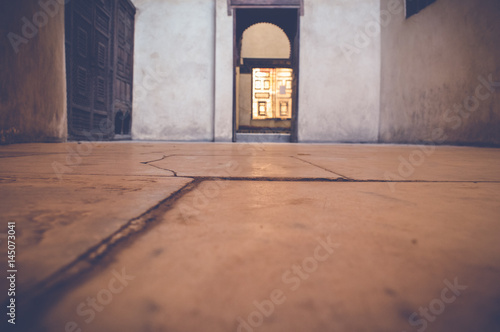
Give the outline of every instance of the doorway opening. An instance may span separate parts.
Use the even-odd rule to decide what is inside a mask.
[[[246,142],[297,142],[297,123],[298,109],[297,105],[299,64],[299,27],[300,13],[299,9],[255,9],[235,9],[234,22],[235,35],[234,64],[234,74],[233,141]]]

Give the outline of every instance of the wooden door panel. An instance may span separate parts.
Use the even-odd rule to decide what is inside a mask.
[[[93,50],[95,59],[94,68],[93,86],[94,88],[94,110],[99,111],[103,114],[110,112],[109,97],[109,92],[110,70],[109,59],[110,43],[109,38],[100,32],[101,31],[95,30],[95,41]]]
[[[68,131],[70,138],[75,139],[95,138],[112,139],[114,135],[113,121],[115,113],[116,100],[120,101],[131,113],[132,101],[133,32],[135,8],[129,0],[71,0],[66,6],[66,47],[68,98]]]
[[[90,101],[91,97],[90,93],[91,67],[91,60],[89,52],[92,42],[91,38],[92,34],[92,26],[79,15],[74,15],[73,24],[74,27],[73,32],[74,37],[73,42],[72,60],[73,66],[72,70],[73,76],[72,86],[73,88],[73,104],[86,108],[90,107]]]
[[[69,64],[68,84],[68,131],[70,138],[79,139],[92,137],[91,132],[95,131],[105,134],[100,123],[107,118],[110,111],[109,90],[110,62],[109,58],[111,27],[111,20],[110,11],[106,12],[103,4],[99,4],[100,0],[74,0],[66,5],[66,31],[71,33],[67,42],[67,60]]]
[[[115,122],[115,135],[130,135],[131,128],[132,102],[133,70],[134,32],[134,24],[135,8],[129,0],[118,0],[116,13],[115,42],[115,51],[116,57],[114,81],[113,83],[114,89],[113,96],[114,100],[113,105],[113,111]]]

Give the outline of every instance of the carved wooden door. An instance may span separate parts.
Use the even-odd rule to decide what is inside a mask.
[[[113,90],[113,107],[114,129],[115,137],[122,138],[130,137],[132,116],[132,98],[133,76],[134,27],[134,18],[136,10],[130,0],[118,0],[116,9],[114,54],[115,53]]]
[[[114,6],[114,0],[74,0],[66,3],[66,49],[68,97],[68,133],[70,138],[96,140],[109,138],[112,132],[110,119],[111,109],[110,99],[111,85],[111,53],[113,30],[112,22]]]
[[[67,74],[68,120],[68,134],[70,139],[103,140],[114,138],[116,129],[115,118],[117,111],[115,107],[123,111],[119,135],[130,130],[130,117],[132,106],[133,33],[135,8],[129,0],[72,0],[67,3],[65,8],[66,20],[66,52]]]

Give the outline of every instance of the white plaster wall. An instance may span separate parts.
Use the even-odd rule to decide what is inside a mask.
[[[301,19],[300,72],[298,130],[299,141],[304,142],[320,141],[331,142],[375,142],[378,138],[380,91],[380,28],[375,17],[379,17],[380,7],[380,0],[305,0],[305,15]],[[345,50],[350,47],[356,50],[352,55]]]
[[[214,0],[135,0],[133,4],[137,6],[135,44],[134,81],[134,101],[132,134],[134,139],[145,140],[191,140],[200,141],[213,140],[214,92],[215,14]]]

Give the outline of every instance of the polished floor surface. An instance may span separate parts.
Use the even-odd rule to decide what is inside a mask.
[[[28,331],[157,332],[233,331],[238,332],[269,331],[368,332],[461,331],[500,332],[500,149],[394,145],[219,144],[161,143],[90,143],[9,145],[0,147],[0,242],[7,262],[7,222],[16,222],[16,278],[17,328]],[[3,268],[0,301],[9,301]]]

